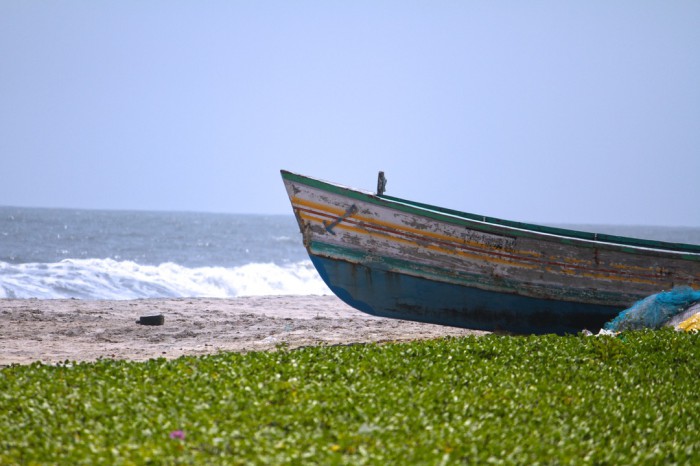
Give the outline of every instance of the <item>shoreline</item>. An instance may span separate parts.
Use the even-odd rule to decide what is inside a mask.
[[[166,298],[127,300],[27,299],[0,299],[0,367],[16,364],[75,362],[88,362],[104,358],[137,361],[162,357],[171,359],[187,355],[203,355],[223,352],[271,351],[281,344],[291,349],[305,346],[384,342],[400,342],[449,336],[482,335],[488,332],[376,317],[361,312],[347,305],[335,296],[295,295],[291,296],[264,296],[229,298]],[[164,315],[164,325],[146,326],[137,323],[141,316]]]

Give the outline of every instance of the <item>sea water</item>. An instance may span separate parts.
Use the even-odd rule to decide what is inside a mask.
[[[263,295],[314,294],[331,294],[308,259],[293,215],[275,216],[172,212],[110,211],[0,207],[0,298],[45,298],[124,299],[174,297],[229,297]]]
[[[308,258],[293,215],[248,215],[172,212],[113,211],[0,207],[0,298],[45,298],[124,299],[172,297],[230,297],[259,295],[314,294],[330,294]],[[700,244],[700,228],[593,226],[574,226],[583,230],[666,241]]]

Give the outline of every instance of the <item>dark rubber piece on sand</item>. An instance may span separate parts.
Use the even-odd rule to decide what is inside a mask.
[[[164,324],[164,315],[160,314],[161,315],[144,316],[140,317],[139,321],[137,321],[138,324],[145,325],[156,326]]]

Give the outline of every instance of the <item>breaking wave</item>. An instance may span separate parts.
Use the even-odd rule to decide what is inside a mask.
[[[14,264],[0,262],[0,298],[30,298],[53,299],[66,298],[89,299],[124,299],[182,297],[202,297],[229,298],[241,296],[331,294],[330,290],[325,285],[310,261],[306,260],[288,265],[279,265],[272,263],[252,263],[232,268],[218,267],[187,267],[171,263],[156,265],[143,265],[130,261],[119,261],[111,259],[68,259],[53,263],[36,263]]]

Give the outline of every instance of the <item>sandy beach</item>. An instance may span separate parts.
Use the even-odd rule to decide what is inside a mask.
[[[184,355],[199,355],[228,351],[238,352],[268,350],[284,345],[293,348],[312,345],[403,341],[484,333],[478,331],[374,317],[351,308],[333,296],[264,296],[229,299],[189,298],[109,301],[105,300],[74,300],[0,299],[0,366],[35,362],[54,363],[65,361],[93,361],[100,358],[125,359],[139,361],[160,357],[175,358]],[[159,326],[137,325],[141,316],[164,315],[164,324]]]

